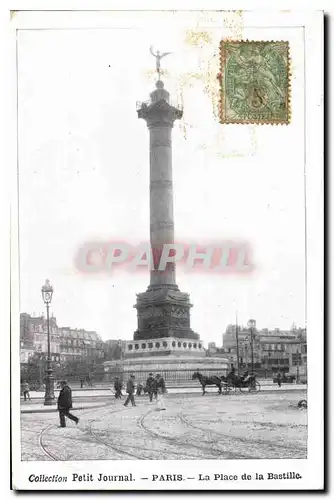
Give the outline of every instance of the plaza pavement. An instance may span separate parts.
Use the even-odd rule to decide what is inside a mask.
[[[204,459],[246,459],[265,458],[278,459],[307,458],[307,411],[298,409],[297,404],[299,400],[306,398],[306,390],[283,391],[266,391],[255,394],[236,394],[221,396],[210,393],[203,397],[198,397],[192,394],[166,395],[166,411],[158,411],[155,403],[150,403],[147,397],[136,398],[137,407],[124,407],[121,401],[113,400],[99,409],[72,410],[81,419],[78,426],[68,420],[66,428],[59,428],[58,415],[54,413],[22,414],[21,419],[22,460],[69,460]]]
[[[109,388],[105,386],[103,387],[98,387],[79,389],[81,388],[72,388],[72,395],[73,401],[80,399],[80,404],[86,401],[91,402],[93,397],[94,400],[100,400],[113,398],[115,392]],[[281,388],[271,382],[261,381],[261,392],[284,391],[295,391],[306,390],[306,385],[300,384],[282,384]],[[178,387],[168,388],[168,394],[173,395],[184,394],[201,395],[202,391],[199,383],[197,386],[185,387]],[[40,391],[30,391],[31,401],[24,401],[23,395],[21,398],[21,406],[23,410],[32,404],[39,403],[42,405],[44,398],[44,393]],[[211,393],[217,393],[217,387],[213,386],[206,386],[206,392]],[[60,390],[55,390],[55,398],[57,398]],[[124,388],[122,393],[125,393]]]

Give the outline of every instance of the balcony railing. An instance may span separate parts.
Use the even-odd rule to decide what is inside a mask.
[[[153,102],[150,98],[149,100],[143,101],[136,101],[136,111],[138,111],[146,107],[150,106]],[[170,105],[182,112],[183,112],[183,106],[179,103],[176,101],[172,99],[170,99],[169,102]]]

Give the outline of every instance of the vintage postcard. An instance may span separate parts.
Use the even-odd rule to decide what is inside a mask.
[[[12,136],[11,251],[12,323],[11,344],[12,489],[20,490],[206,490],[318,490],[324,488],[323,439],[323,298],[322,294],[323,146],[323,12],[315,11],[212,10],[202,4],[190,10],[157,10],[144,5],[105,10],[11,11],[10,26],[12,60],[10,94],[13,106]]]

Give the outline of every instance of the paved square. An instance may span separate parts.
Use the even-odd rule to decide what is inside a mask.
[[[294,459],[307,457],[307,411],[297,409],[298,400],[305,399],[305,391],[282,392],[221,396],[210,394],[205,396],[183,395],[167,396],[166,401],[166,411],[158,411],[154,402],[150,404],[146,397],[137,398],[137,406],[125,408],[121,402],[111,401],[110,406],[73,412],[81,418],[78,426],[68,421],[66,428],[59,428],[58,413],[21,414],[22,440],[22,460],[89,460],[154,459],[158,460],[177,459]]]

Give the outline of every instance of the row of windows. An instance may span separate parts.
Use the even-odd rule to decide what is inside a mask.
[[[286,349],[286,345],[284,344],[263,344],[263,349],[266,350],[274,350],[274,351],[284,350]]]
[[[69,361],[78,360],[78,357],[74,355],[71,356],[67,355],[68,356],[61,355],[60,357],[60,361]]]
[[[271,351],[285,351],[290,352],[297,351],[301,348],[301,352],[306,352],[306,345],[299,346],[301,345],[298,344],[288,345],[290,344],[262,344],[258,345],[254,343],[254,350]],[[247,344],[239,344],[239,347],[240,351],[248,350],[252,347],[250,347],[250,342]],[[231,348],[226,349],[227,352],[236,352],[236,347],[234,346]]]
[[[72,332],[74,333],[69,334],[70,340],[74,338],[72,337],[79,339],[79,341],[91,341],[95,342],[101,340],[95,337],[98,337],[91,334],[85,334],[83,335],[76,332]],[[37,334],[40,333],[47,334],[47,326],[45,323],[44,325],[40,324],[35,324],[30,325],[30,331]],[[56,335],[58,337],[65,338],[68,336],[63,334],[65,333],[61,331],[60,331],[56,328],[54,326],[50,325],[50,332],[52,335]]]
[[[37,344],[36,347],[36,351],[39,353],[46,352],[47,350],[47,344],[45,343],[41,343],[43,344]],[[54,344],[52,341],[51,346],[51,351],[57,353],[61,352],[60,351],[60,347],[58,344]]]
[[[47,333],[47,325],[37,324],[33,325],[31,325],[30,330],[31,332],[42,333]],[[50,332],[53,334],[58,334],[57,329],[53,327],[50,324]]]
[[[268,365],[289,365],[289,359],[279,359],[271,358],[267,360],[266,361]]]
[[[89,352],[92,354],[92,351],[89,351],[86,349],[73,348],[69,348],[65,346],[63,350],[68,353],[77,353],[83,355],[88,355]],[[101,357],[105,354],[104,353],[101,349],[101,351],[96,350],[95,352],[93,353],[99,357]]]
[[[172,347],[175,348],[176,346],[180,348],[180,347],[189,348],[202,348],[202,344],[193,343],[189,342],[188,344],[185,342],[181,343],[181,342],[176,343],[174,340],[172,343]],[[156,342],[155,345],[151,342],[147,344],[142,342],[141,347],[142,349],[146,349],[147,347],[150,349],[154,347],[158,349],[162,346],[161,345],[160,342]],[[162,344],[163,347],[166,348],[169,346],[165,340]],[[129,343],[128,348],[129,351],[133,350],[133,345]],[[140,346],[138,345],[140,344],[135,344],[134,346],[135,350],[138,350]]]
[[[87,340],[99,340],[98,335],[96,334],[85,332],[72,331],[64,330],[60,329],[59,332],[62,337],[64,337],[69,336],[73,338],[77,338]]]
[[[78,346],[85,345],[90,345],[91,347],[95,347],[95,345],[96,345],[94,341],[80,340],[67,339],[61,338],[60,341],[63,344]]]

